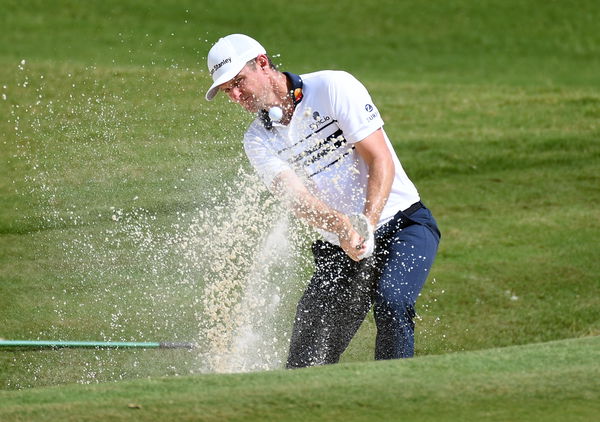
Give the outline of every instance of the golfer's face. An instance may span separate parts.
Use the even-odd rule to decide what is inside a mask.
[[[238,103],[248,111],[252,113],[256,113],[261,109],[267,94],[263,76],[258,67],[259,66],[247,65],[232,79],[224,84],[220,85],[219,89],[228,95],[231,101]]]

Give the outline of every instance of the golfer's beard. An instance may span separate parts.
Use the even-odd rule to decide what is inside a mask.
[[[247,100],[242,103],[240,103],[244,109],[251,113],[256,113],[261,110],[267,108],[266,103],[267,105],[266,96],[267,95],[263,96],[251,95]]]
[[[247,112],[252,113],[256,113],[258,112],[260,108],[255,105],[255,103],[250,103],[252,104],[243,104],[242,106]]]

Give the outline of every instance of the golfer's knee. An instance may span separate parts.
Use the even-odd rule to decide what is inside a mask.
[[[384,301],[377,304],[375,310],[377,323],[379,326],[396,327],[414,327],[414,320],[416,316],[414,305],[411,301],[396,301],[392,302]]]

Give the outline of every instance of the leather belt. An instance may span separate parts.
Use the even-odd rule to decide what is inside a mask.
[[[420,201],[418,201],[410,206],[410,207],[403,211],[404,214],[408,216],[412,215],[415,212],[420,209],[424,207],[423,203]]]

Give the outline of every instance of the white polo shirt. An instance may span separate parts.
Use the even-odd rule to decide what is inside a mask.
[[[395,175],[390,194],[382,213],[378,226],[390,220],[399,210],[403,210],[420,200],[417,190],[406,174],[383,128],[383,121],[366,88],[349,73],[341,71],[322,71],[301,75],[303,99],[297,105],[290,122],[287,126],[275,123],[268,130],[259,117],[251,124],[244,137],[244,149],[252,165],[267,186],[271,188],[275,177],[283,171],[291,169],[305,182],[309,191],[332,208],[349,215],[363,212],[365,201],[369,168],[353,146],[381,127],[395,166]],[[323,230],[319,230],[326,240],[339,245],[337,235]]]

